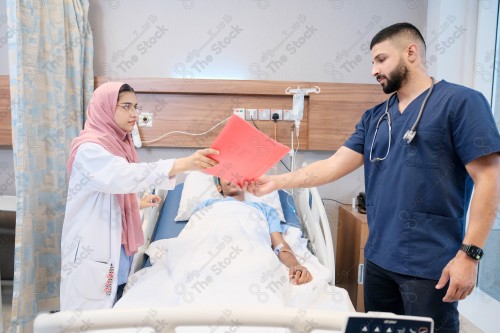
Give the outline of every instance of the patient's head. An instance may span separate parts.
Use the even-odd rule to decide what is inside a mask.
[[[234,183],[224,179],[214,176],[214,181],[217,188],[217,191],[223,195],[224,197],[228,197],[229,196],[239,200],[242,201],[244,200],[244,192]]]

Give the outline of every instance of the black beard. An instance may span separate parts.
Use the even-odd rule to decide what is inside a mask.
[[[407,67],[403,64],[399,64],[397,68],[391,73],[390,74],[391,79],[385,77],[386,79],[386,84],[383,88],[384,93],[389,94],[399,90],[404,82],[406,81],[409,75],[409,72]]]

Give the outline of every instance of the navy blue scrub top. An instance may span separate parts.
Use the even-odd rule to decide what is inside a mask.
[[[365,258],[392,272],[438,280],[446,264],[455,256],[464,237],[467,211],[473,184],[465,168],[466,164],[479,157],[500,151],[500,136],[488,103],[482,94],[471,89],[443,81],[436,83],[426,105],[416,131],[416,136],[410,144],[403,140],[404,133],[413,126],[428,89],[410,103],[403,113],[398,112],[398,96],[391,97],[389,110],[392,120],[391,147],[386,160],[371,163],[369,157],[377,121],[384,114],[386,103],[382,103],[365,112],[353,135],[345,142],[344,146],[364,155],[365,185],[369,236],[365,249]],[[386,156],[389,133],[386,116],[380,125],[373,148],[372,158]]]

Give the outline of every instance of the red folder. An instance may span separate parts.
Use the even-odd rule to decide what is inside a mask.
[[[210,147],[217,150],[220,154],[208,156],[220,163],[216,166],[205,170],[205,172],[236,183],[241,186],[245,180],[256,180],[261,176],[282,158],[291,149],[286,146],[272,139],[236,115],[233,115]]]

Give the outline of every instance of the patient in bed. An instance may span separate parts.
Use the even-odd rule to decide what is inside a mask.
[[[195,203],[194,196],[199,197],[199,193],[193,194],[194,211],[187,222],[172,221],[168,223],[185,223],[177,237],[156,240],[145,250],[151,265],[129,276],[123,297],[115,304],[114,308],[147,307],[162,307],[186,305],[221,306],[267,306],[273,308],[286,307],[331,309],[337,311],[352,311],[352,306],[346,292],[328,284],[332,273],[307,249],[308,240],[302,237],[302,230],[279,219],[275,209],[261,203],[252,203],[243,200],[243,193],[229,182],[217,179],[217,185],[224,198]],[[212,178],[206,184],[211,187]],[[200,184],[200,192],[206,188]]]
[[[207,200],[198,206],[194,212],[196,212],[217,202],[224,201],[239,201],[256,208],[261,211],[266,218],[269,227],[269,231],[271,238],[272,247],[281,262],[289,268],[289,277],[292,284],[301,284],[306,283],[312,280],[312,275],[307,269],[299,263],[289,245],[284,239],[282,235],[290,226],[281,223],[277,212],[274,208],[263,203],[245,201],[244,192],[235,184],[227,180],[214,176],[214,181],[218,192],[225,198],[211,199]]]

